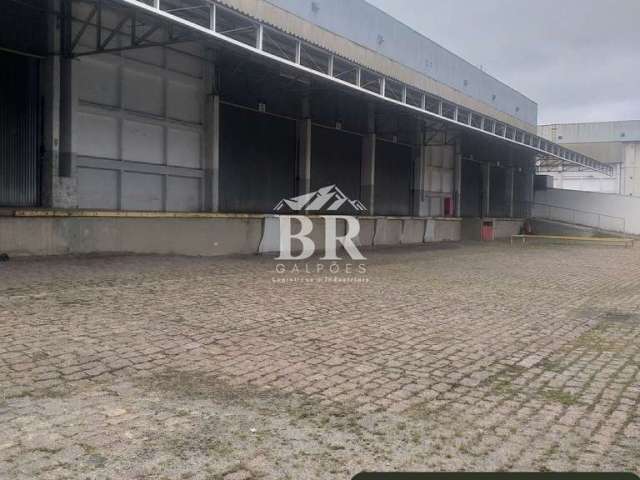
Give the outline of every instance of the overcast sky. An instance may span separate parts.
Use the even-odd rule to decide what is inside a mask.
[[[482,65],[485,71],[520,91],[539,104],[539,124],[640,119],[640,0],[367,0],[475,65]]]

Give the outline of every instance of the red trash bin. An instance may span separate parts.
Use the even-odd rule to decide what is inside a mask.
[[[481,240],[484,241],[493,241],[494,239],[494,229],[493,222],[483,222],[481,229]]]

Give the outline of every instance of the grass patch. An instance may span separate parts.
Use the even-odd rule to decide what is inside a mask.
[[[604,336],[604,327],[598,327],[586,333],[577,338],[573,345],[574,348],[582,348],[594,352],[606,352],[617,351],[620,347]]]
[[[570,406],[578,403],[577,398],[573,395],[567,392],[557,389],[545,389],[540,392],[542,397],[547,400],[559,403],[565,406]]]
[[[547,359],[545,360],[544,360],[541,366],[546,370],[552,372],[556,373],[560,373],[565,370],[565,368],[561,362]]]

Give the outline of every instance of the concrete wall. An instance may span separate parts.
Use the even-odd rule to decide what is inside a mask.
[[[614,231],[619,231],[631,234],[640,235],[640,198],[636,197],[588,192],[552,189],[544,191],[536,191],[533,217],[547,218],[554,220],[563,221]]]
[[[276,216],[269,215],[264,218],[263,228],[258,253],[275,253],[279,252],[280,246],[280,219]],[[323,219],[318,217],[309,217],[313,225],[313,229],[309,237],[314,243],[316,251],[325,251],[325,223]],[[342,220],[337,220],[337,236],[343,236],[346,231],[346,223]],[[293,252],[301,250],[301,246],[300,242],[295,240],[291,243]],[[295,234],[300,228],[297,222],[292,221],[292,230]]]
[[[165,216],[74,216],[70,215],[42,217],[0,217],[0,253],[6,253],[11,256],[30,255],[102,254],[147,254],[209,256],[240,254],[273,253],[279,250],[279,220],[274,216],[248,215],[202,215]],[[418,244],[425,242],[460,240],[460,221],[456,219],[425,219],[376,217],[361,219],[361,233],[356,243],[363,246]],[[324,249],[324,224],[321,218],[311,217],[315,227],[311,236],[319,251]],[[345,224],[339,221],[337,234],[342,235],[345,231]]]
[[[474,218],[465,218],[462,222],[462,229],[461,238],[464,240],[471,240],[478,241],[482,239],[481,230],[484,224],[489,223],[493,229],[493,240],[508,239],[513,235],[519,234],[524,223],[523,219],[514,219]]]
[[[524,223],[523,219],[494,219],[494,239],[507,239],[512,236],[520,233]]]
[[[538,127],[538,134],[543,137],[558,143],[565,144],[604,142],[640,141],[640,120],[633,120],[631,121],[601,122],[585,123],[560,124],[542,125]]]
[[[448,241],[460,241],[462,238],[462,233],[461,229],[462,223],[461,219],[455,219],[428,219],[426,224],[425,237],[424,239],[425,243]]]
[[[623,172],[622,173],[623,178],[622,181],[621,193],[624,195],[631,195],[640,197],[640,142],[635,142],[631,143],[625,143],[625,148],[624,163],[622,167]]]
[[[621,185],[621,180],[618,173],[613,177],[597,172],[583,171],[585,172],[545,172],[545,175],[550,175],[553,179],[553,188],[560,189],[586,191],[617,194],[620,193]],[[615,172],[619,172],[618,166]]]
[[[211,219],[189,218],[86,218],[78,217],[44,218],[0,218],[0,251],[12,255],[47,255],[113,253],[168,254],[207,256],[256,253],[262,236],[263,218],[225,218]]]

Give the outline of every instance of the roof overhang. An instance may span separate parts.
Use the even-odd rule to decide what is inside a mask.
[[[344,62],[339,56],[329,52],[321,52],[328,57],[328,67],[326,72],[303,65],[300,51],[307,46],[304,41],[282,32],[276,32],[279,38],[286,38],[294,44],[295,52],[290,58],[265,51],[265,32],[273,32],[274,28],[247,16],[243,20],[255,30],[255,39],[250,43],[231,36],[230,30],[222,32],[217,29],[217,20],[222,12],[238,17],[243,16],[210,0],[190,0],[185,8],[163,9],[163,2],[167,1],[175,5],[178,0],[63,0],[71,4],[80,3],[92,6],[85,19],[73,18],[73,22],[80,22],[80,32],[69,42],[66,54],[74,57],[111,52],[118,50],[149,47],[187,41],[214,41],[246,52],[268,61],[273,61],[310,76],[328,81],[380,101],[406,109],[428,120],[435,120],[503,142],[525,148],[537,156],[539,166],[546,162],[571,164],[582,169],[595,171],[610,176],[614,175],[613,167],[530,133],[426,92],[417,91],[412,87],[374,72],[351,62],[355,73],[353,81],[341,79],[333,69],[335,62]],[[107,40],[119,34],[126,18],[115,28],[105,28],[100,21],[103,9],[124,9],[135,15],[129,45],[109,49]],[[97,29],[96,48],[76,51],[77,40],[89,25]],[[151,41],[155,33],[163,27],[172,31],[163,42]],[[373,76],[375,88],[362,80],[366,75]],[[197,23],[193,19],[193,13],[196,9],[200,15]],[[172,30],[178,26],[181,34],[176,36]],[[318,47],[308,47],[317,51]]]

